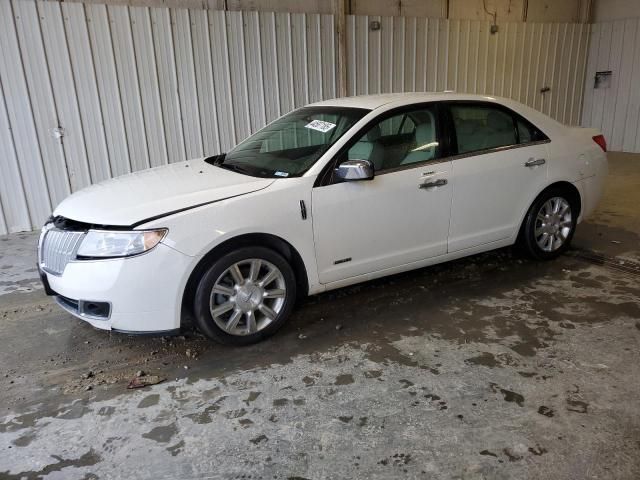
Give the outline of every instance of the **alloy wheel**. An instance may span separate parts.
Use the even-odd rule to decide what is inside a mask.
[[[241,336],[253,334],[262,330],[272,323],[283,309],[286,295],[286,283],[282,272],[273,264],[265,260],[253,258],[240,261],[227,268],[217,279],[212,289],[210,300],[210,311],[213,319],[218,326],[228,334]]]
[[[552,197],[543,204],[536,217],[534,233],[537,245],[545,252],[554,252],[563,246],[569,237],[573,226],[572,211],[569,203],[563,197]]]

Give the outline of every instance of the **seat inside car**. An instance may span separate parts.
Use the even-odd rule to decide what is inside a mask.
[[[426,161],[433,159],[435,155],[437,144],[435,134],[434,122],[430,118],[426,121],[417,125],[415,131],[415,147],[411,149],[399,164],[404,165]]]
[[[485,148],[491,148],[496,146],[511,145],[515,142],[515,132],[512,118],[508,114],[494,110],[487,115],[487,123],[484,129],[484,135]]]
[[[348,151],[348,160],[369,160],[374,165],[374,169],[378,170],[382,167],[383,155],[383,149],[379,142],[381,135],[381,133],[379,125],[375,125],[356,142]]]

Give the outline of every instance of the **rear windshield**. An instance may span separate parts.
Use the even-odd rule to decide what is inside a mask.
[[[365,109],[336,107],[305,107],[294,111],[276,120],[242,142],[217,163],[218,166],[253,176],[283,178],[302,175],[318,160],[323,153],[369,111]]]

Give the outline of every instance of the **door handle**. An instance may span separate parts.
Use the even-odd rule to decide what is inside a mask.
[[[420,189],[425,189],[443,186],[448,184],[448,180],[446,179],[439,179],[432,182],[426,182],[418,185]]]
[[[525,162],[524,166],[526,167],[530,167],[542,165],[546,163],[546,160],[542,158],[540,159],[536,159],[530,158],[529,160]]]

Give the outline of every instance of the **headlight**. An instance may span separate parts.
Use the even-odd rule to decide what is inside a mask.
[[[168,231],[167,229],[157,229],[159,230],[135,231],[107,231],[91,230],[87,233],[80,246],[77,252],[78,257],[106,258],[125,257],[140,254],[153,249],[165,236]]]

